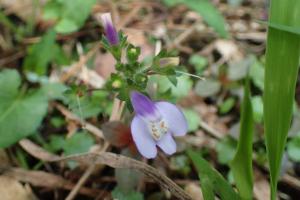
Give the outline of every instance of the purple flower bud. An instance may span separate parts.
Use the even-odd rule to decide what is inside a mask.
[[[117,45],[119,42],[119,37],[117,32],[114,26],[112,21],[111,14],[109,13],[105,13],[101,15],[101,18],[105,33],[107,39],[112,46]]]
[[[136,145],[138,150],[144,157],[148,158],[152,158],[156,157],[157,153],[157,145],[163,151],[167,154],[170,155],[176,152],[176,143],[172,136],[184,136],[187,132],[187,122],[183,114],[179,108],[172,104],[168,102],[154,102],[146,96],[138,92],[131,92],[131,100],[133,107],[135,111],[135,116],[131,124],[131,130],[133,139]]]

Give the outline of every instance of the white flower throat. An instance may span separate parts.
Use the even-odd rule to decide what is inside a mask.
[[[164,136],[167,132],[168,130],[168,126],[164,119],[158,119],[160,120],[152,121],[148,121],[148,123],[149,127],[148,127],[152,137],[153,137],[153,139],[157,141],[161,139],[163,135]]]

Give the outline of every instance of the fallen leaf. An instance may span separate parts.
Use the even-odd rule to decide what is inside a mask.
[[[194,183],[190,183],[185,187],[185,191],[191,196],[193,200],[203,200],[202,190],[201,189],[199,185]]]
[[[32,200],[36,199],[33,194],[31,190],[30,190],[24,186],[19,182],[15,179],[10,177],[4,176],[0,176],[0,188],[1,200]]]

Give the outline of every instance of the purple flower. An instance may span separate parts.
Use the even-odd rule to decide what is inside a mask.
[[[176,144],[172,136],[184,136],[187,132],[187,123],[185,118],[183,114],[179,108],[172,104],[164,101],[156,102],[151,101],[148,97],[138,92],[133,91],[135,92],[131,92],[131,100],[133,107],[135,111],[135,116],[131,124],[131,130],[133,139],[139,151],[144,157],[148,158],[152,158],[156,157],[157,153],[157,146],[161,148],[166,154],[170,155],[176,152]]]
[[[111,14],[109,13],[105,13],[101,15],[101,18],[105,33],[106,37],[108,41],[111,45],[117,45],[119,42],[119,37],[117,32],[114,26],[112,21]]]

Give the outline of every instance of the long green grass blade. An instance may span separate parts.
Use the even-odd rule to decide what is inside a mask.
[[[271,198],[276,200],[277,182],[279,174],[281,160],[286,141],[287,135],[290,125],[292,117],[292,106],[294,97],[296,81],[298,74],[298,69],[300,49],[300,39],[299,35],[275,28],[269,26],[268,34],[266,56],[266,61],[264,101],[264,116],[265,124],[266,142],[270,169],[271,185]],[[300,27],[300,0],[271,0],[270,17],[270,23],[280,24],[294,28]]]
[[[214,200],[215,198],[215,194],[217,194],[223,200],[239,200],[240,198],[237,193],[236,193],[228,182],[224,179],[220,173],[210,166],[210,164],[197,153],[195,151],[190,150],[189,149],[187,153],[192,160],[199,174],[200,181],[202,189],[204,199],[207,200]]]
[[[253,115],[251,101],[250,97],[249,84],[248,80],[246,81],[244,98],[241,110],[241,119],[240,134],[239,138],[237,151],[233,160],[231,163],[231,167],[235,181],[241,197],[243,199],[252,200],[253,182],[252,156],[253,125],[254,123],[253,119]]]

